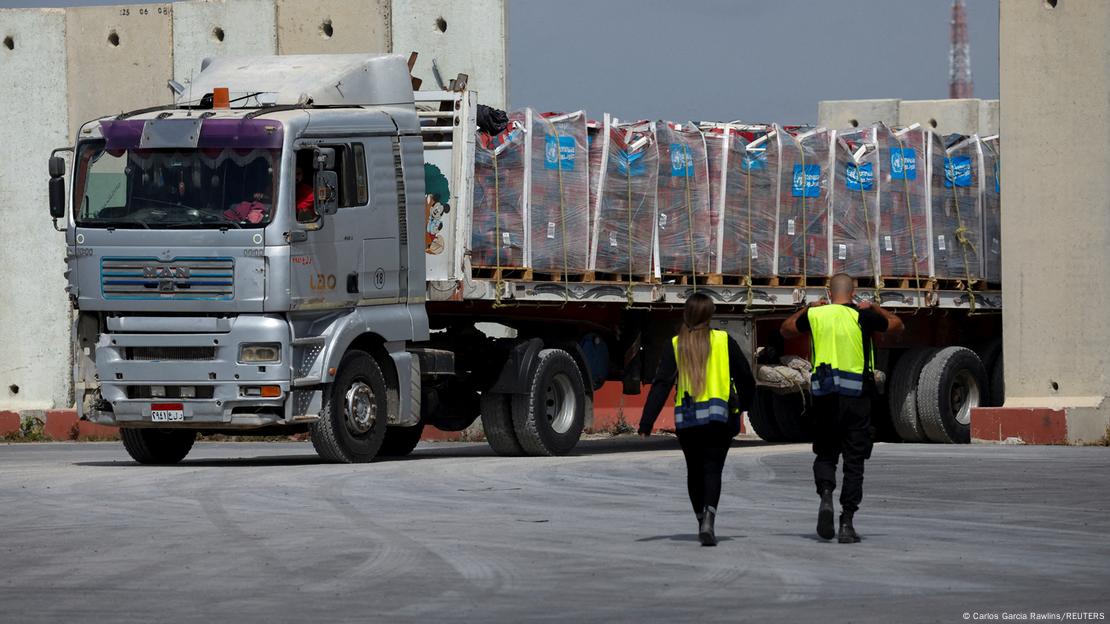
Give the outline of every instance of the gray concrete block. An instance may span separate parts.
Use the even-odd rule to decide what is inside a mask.
[[[391,47],[389,0],[314,0],[310,2],[303,0],[275,0],[277,25],[277,49],[279,54],[356,53],[382,53],[390,51]]]
[[[172,93],[165,84],[173,76],[172,45],[172,4],[150,4],[145,5],[105,6],[71,8],[66,10],[66,38],[70,123],[71,135],[84,122],[102,116],[147,106],[173,103]]]
[[[1108,410],[1099,408],[1110,394],[1110,380],[1105,365],[1110,338],[1110,318],[1104,313],[1110,302],[1110,263],[1105,262],[1110,244],[1110,211],[1106,210],[1110,189],[1107,148],[1110,143],[1110,31],[1110,2],[1061,2],[1053,9],[1045,2],[1000,1],[1000,101],[1000,125],[1004,154],[1001,164],[1003,288],[1007,296],[1003,316],[1007,407],[1013,400],[1051,407],[1080,407],[1079,414],[1097,414],[1098,423],[1083,422],[1083,436],[1093,436],[1106,427]],[[1069,429],[1073,425],[1069,408]]]
[[[847,100],[823,101],[819,102],[817,121],[819,126],[835,129],[844,129],[869,125],[880,122],[892,127],[899,124],[899,109],[900,99],[874,99],[872,100]]]
[[[69,308],[64,291],[64,235],[53,230],[48,217],[47,162],[51,149],[69,144],[66,91],[66,19],[62,9],[0,9],[0,86],[0,109],[8,113],[10,118],[0,126],[0,141],[8,150],[0,162],[0,209],[4,224],[0,229],[0,294],[0,393],[0,410],[47,409],[63,406],[67,401],[69,378]]]
[[[942,136],[955,133],[968,135],[978,133],[980,99],[955,99],[953,100],[902,100],[899,107],[899,125],[904,127],[917,123],[936,132]]]
[[[422,90],[437,89],[438,85],[433,74],[432,65],[433,59],[445,84],[461,72],[469,75],[469,87],[478,92],[478,102],[504,109],[508,106],[507,93],[507,20],[505,0],[471,0],[464,2],[445,0],[395,0],[392,6],[393,51],[407,55],[414,50],[420,55],[412,73],[423,80]]]
[[[999,134],[999,100],[981,100],[980,106],[978,128],[978,133],[981,137],[985,137]]]
[[[276,9],[273,0],[194,0],[185,2],[176,2],[173,7],[173,58],[175,79],[184,84],[200,72],[202,60],[207,57],[275,54],[277,50]]]

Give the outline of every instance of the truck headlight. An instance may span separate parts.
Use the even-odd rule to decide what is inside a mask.
[[[239,355],[238,359],[239,363],[253,364],[260,363],[275,363],[281,361],[281,347],[280,343],[241,343],[239,347]]]

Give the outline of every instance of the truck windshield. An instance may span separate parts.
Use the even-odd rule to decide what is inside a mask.
[[[90,141],[79,146],[77,174],[74,186],[75,220],[78,227],[100,227],[161,229],[184,228],[258,228],[270,223],[279,178],[280,149],[199,148],[186,150],[174,149],[108,149],[103,141]]]

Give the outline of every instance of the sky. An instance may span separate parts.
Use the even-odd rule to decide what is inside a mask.
[[[800,123],[815,122],[819,100],[888,98],[937,99],[947,98],[950,0],[508,0],[509,101],[512,107],[532,106],[542,110],[586,110],[594,117],[606,111],[622,118]],[[998,0],[966,0],[976,98],[998,98]],[[61,6],[128,3],[99,0],[0,0],[0,6]]]

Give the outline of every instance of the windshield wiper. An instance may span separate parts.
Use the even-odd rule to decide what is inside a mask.
[[[208,216],[200,221],[177,221],[160,224],[163,228],[170,229],[187,228],[206,229],[208,225],[219,224],[222,226],[232,226],[237,229],[241,229],[241,225],[234,221],[223,218]]]

